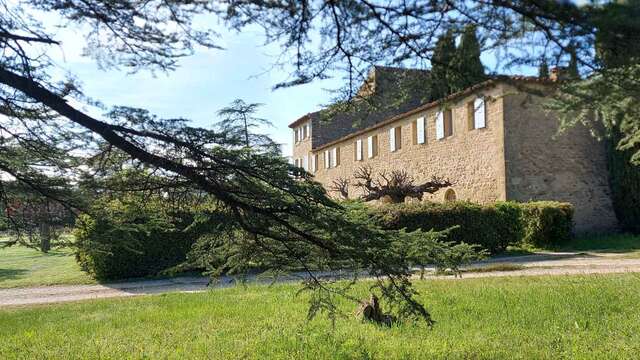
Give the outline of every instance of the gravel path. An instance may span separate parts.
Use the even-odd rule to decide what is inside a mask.
[[[137,281],[131,282],[94,285],[74,285],[8,289],[0,290],[0,307],[54,303],[94,299],[157,294],[173,292],[190,292],[203,291],[207,289],[208,279],[200,277],[180,277],[170,279]],[[463,274],[462,278],[494,277],[505,276],[571,275],[578,274],[596,274],[640,272],[640,259],[630,259],[618,254],[578,253],[548,253],[525,256],[497,258],[474,264],[469,267],[475,269],[506,264],[518,265],[521,269],[505,271],[468,272]],[[223,277],[209,288],[216,288],[232,286],[234,282],[232,278]],[[293,281],[300,278],[301,274],[295,274],[280,281]],[[248,282],[268,282],[268,280],[253,277]],[[429,278],[450,279],[456,279],[452,276],[429,276]]]

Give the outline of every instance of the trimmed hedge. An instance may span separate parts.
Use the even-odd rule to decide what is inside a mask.
[[[76,258],[82,269],[99,279],[109,280],[153,275],[184,262],[196,238],[195,234],[185,230],[191,222],[189,214],[171,214],[164,212],[159,202],[149,201],[144,202],[132,198],[123,200],[98,201],[90,213],[78,217],[74,231],[77,249]]]
[[[477,244],[493,253],[505,250],[507,246],[524,243],[536,246],[544,246],[557,245],[571,238],[573,210],[571,204],[554,202],[532,202],[528,203],[500,202],[484,205],[461,201],[444,203],[426,203],[386,204],[369,208],[370,215],[374,217],[381,227],[388,229],[400,229],[405,228],[410,231],[418,229],[440,231],[454,227],[449,234],[449,239],[457,243]]]

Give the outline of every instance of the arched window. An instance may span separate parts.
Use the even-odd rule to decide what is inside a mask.
[[[455,192],[453,189],[449,189],[445,191],[444,200],[447,202],[455,201],[457,197]]]

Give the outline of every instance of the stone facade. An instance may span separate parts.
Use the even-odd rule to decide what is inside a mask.
[[[575,128],[560,136],[555,137],[558,127],[557,119],[543,110],[540,105],[543,99],[520,91],[503,81],[490,81],[449,97],[445,101],[423,105],[322,145],[313,144],[312,138],[295,143],[293,150],[294,159],[308,158],[307,169],[328,189],[334,180],[341,178],[354,182],[353,174],[359,167],[370,166],[375,174],[384,171],[405,170],[419,183],[436,176],[450,179],[454,183],[450,189],[443,189],[431,195],[425,194],[424,200],[445,201],[445,194],[453,190],[456,199],[482,203],[504,200],[526,201],[533,200],[554,200],[571,202],[576,208],[575,222],[577,231],[599,231],[617,227],[607,180],[606,158],[604,144],[598,142],[583,128]],[[451,110],[452,131],[450,135],[437,140],[436,120],[440,111]],[[484,99],[485,127],[474,128],[472,106],[476,99]],[[417,144],[416,121],[425,118],[425,143]],[[368,137],[377,136],[377,154],[369,159]],[[392,151],[391,128],[400,128],[397,149]],[[309,124],[312,132],[315,125],[310,118],[302,118],[291,125]],[[356,160],[357,140],[362,142],[362,160]],[[339,161],[333,161],[326,167],[326,151],[331,156],[339,156]],[[349,197],[359,196],[358,189],[350,187]]]

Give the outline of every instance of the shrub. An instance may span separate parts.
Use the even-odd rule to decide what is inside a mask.
[[[160,201],[146,200],[131,197],[120,200],[102,200],[97,202],[89,213],[78,217],[74,231],[77,249],[76,258],[83,269],[98,279],[117,279],[153,275],[183,262],[196,237],[192,232],[186,230],[191,221],[189,214],[179,214],[167,212],[163,209]]]
[[[522,222],[524,231],[522,242],[537,247],[546,247],[559,245],[570,240],[572,236],[572,231],[573,225],[572,221],[573,217],[573,209],[572,204],[548,201],[540,201],[521,204],[522,212]]]
[[[570,204],[551,202],[536,202],[526,203],[502,202],[486,205],[458,201],[460,202],[436,203],[423,202],[419,203],[390,204],[368,207],[369,215],[374,217],[381,227],[388,229],[405,229],[412,231],[417,229],[442,231],[451,228],[448,239],[457,243],[477,244],[493,253],[505,250],[507,246],[524,242],[538,246],[554,245],[566,241],[571,235],[572,208]]]

